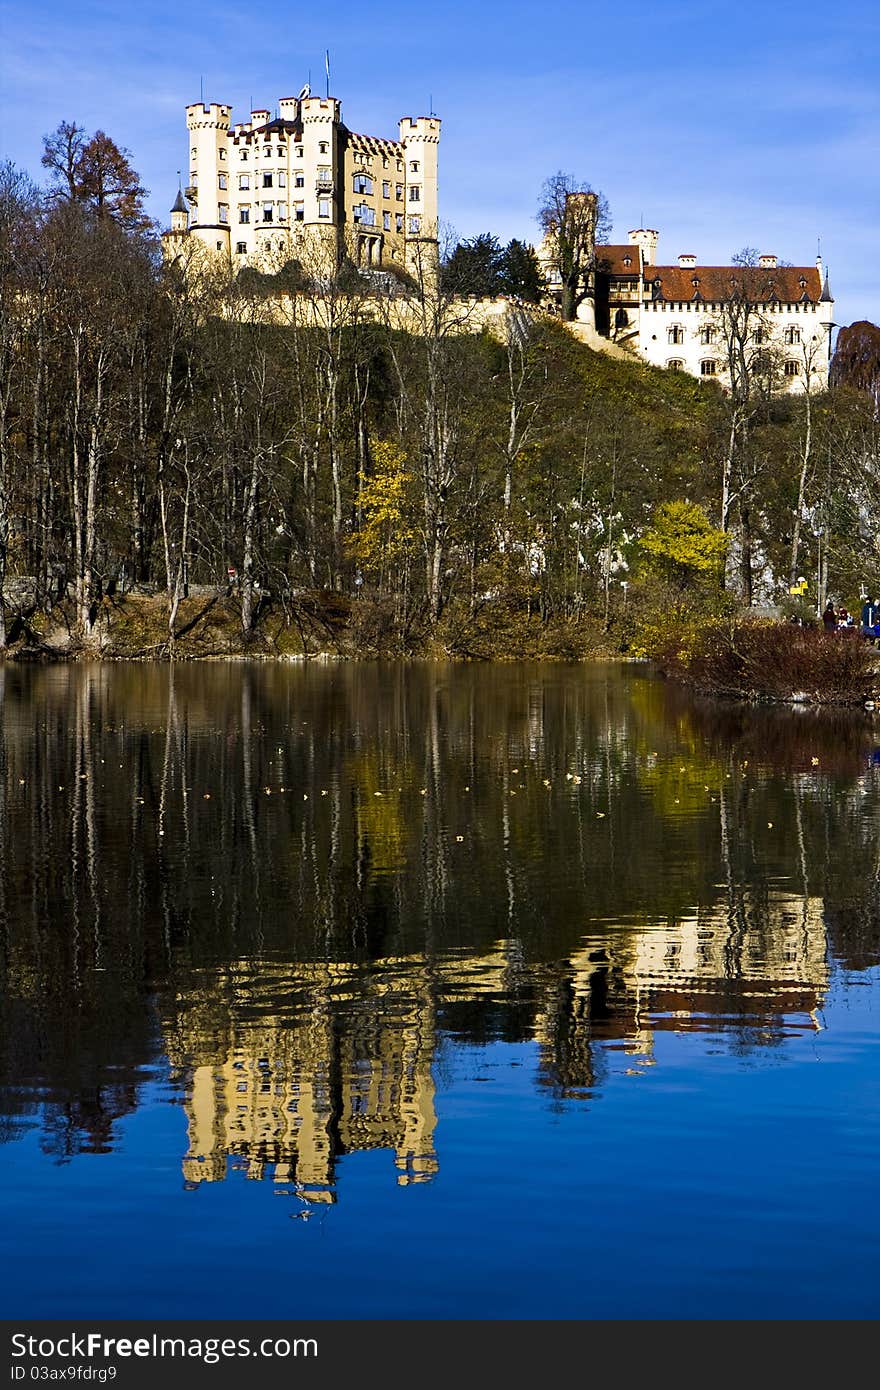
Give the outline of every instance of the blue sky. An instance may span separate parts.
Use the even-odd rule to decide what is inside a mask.
[[[183,107],[197,98],[202,77],[207,99],[233,102],[236,117],[298,91],[311,73],[313,89],[323,90],[323,54],[330,48],[332,88],[352,129],[393,136],[399,116],[426,112],[430,100],[443,121],[440,214],[464,237],[489,229],[502,237],[535,238],[534,216],[542,180],[560,168],[606,193],[620,240],[643,219],[661,232],[660,260],[691,250],[703,263],[723,262],[746,244],[798,264],[812,264],[820,236],[842,324],[864,316],[880,323],[878,167],[880,163],[880,6],[860,0],[720,4],[690,0],[625,0],[620,4],[439,0],[433,5],[336,2],[335,6],[148,0],[139,7],[107,0],[45,0],[31,6],[3,1],[0,11],[0,150],[39,177],[42,136],[65,118],[105,130],[128,149],[150,192],[150,211],[165,222],[187,151]]]

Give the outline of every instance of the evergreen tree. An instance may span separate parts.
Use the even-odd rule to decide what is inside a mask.
[[[541,273],[534,248],[516,239],[512,239],[501,254],[498,275],[499,293],[531,303],[540,302],[543,285]]]

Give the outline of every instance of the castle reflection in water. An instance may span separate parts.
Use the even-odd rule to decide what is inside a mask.
[[[384,959],[364,970],[344,965],[280,966],[273,962],[240,961],[213,983],[203,1018],[197,997],[189,997],[164,1045],[183,1087],[189,1145],[182,1172],[189,1185],[224,1180],[232,1159],[250,1177],[290,1185],[309,1202],[335,1201],[335,1160],[342,1155],[375,1148],[392,1151],[399,1185],[429,1181],[438,1170],[434,1067],[444,1011],[530,997],[530,1036],[538,1043],[540,1080],[558,1094],[590,1096],[597,1086],[597,1049],[619,1048],[633,1072],[652,1061],[657,1030],[715,1029],[747,1015],[753,1030],[770,1040],[779,1030],[817,1028],[829,971],[821,902],[780,898],[769,903],[760,933],[741,929],[723,910],[625,933],[618,952],[607,929],[566,961],[525,971],[517,942],[499,942],[492,953],[479,957]],[[279,998],[288,1000],[290,1013],[273,1018]]]
[[[115,1148],[120,1120],[143,1103],[147,1081],[168,1076],[187,1117],[183,1181],[195,1188],[240,1170],[318,1203],[333,1201],[341,1156],[382,1149],[400,1186],[430,1181],[442,1158],[442,1102],[436,1094],[445,1046],[518,1042],[534,1047],[534,1083],[553,1099],[599,1099],[614,1069],[637,1076],[653,1063],[661,1032],[703,1030],[728,1049],[764,1051],[794,1032],[817,1029],[833,972],[877,963],[880,933],[869,865],[880,863],[873,725],[700,709],[649,680],[576,668],[201,668],[0,670],[0,922],[3,932],[0,1140],[35,1129],[54,1160]]]

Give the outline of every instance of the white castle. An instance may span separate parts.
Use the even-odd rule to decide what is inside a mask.
[[[437,256],[437,166],[441,121],[434,115],[400,120],[398,140],[355,134],[343,122],[338,99],[315,97],[306,86],[298,96],[280,99],[274,119],[268,109],[253,109],[247,122],[233,124],[230,104],[198,102],[185,108],[190,147],[188,180],[171,209],[171,230],[165,234],[166,255],[178,254],[188,238],[195,238],[211,251],[221,252],[238,266],[277,267],[290,258],[312,257],[316,250],[339,258],[344,251],[359,266],[413,271]]]
[[[280,99],[273,118],[266,108],[252,109],[249,121],[233,124],[230,104],[200,102],[186,107],[190,173],[171,210],[171,228],[164,236],[166,254],[173,258],[194,242],[222,255],[236,266],[275,270],[291,259],[337,266],[346,258],[366,270],[434,274],[438,260],[438,153],[441,121],[434,114],[399,121],[399,140],[354,133],[344,124],[338,99],[313,96],[307,85],[298,96]],[[762,255],[754,267],[702,265],[693,254],[679,255],[676,264],[656,264],[658,232],[637,227],[622,245],[597,245],[575,329],[591,346],[728,385],[725,316],[747,282],[751,303],[746,341],[740,345],[754,366],[763,360],[785,390],[820,390],[827,386],[835,307],[821,258],[809,266],[780,265],[775,255]],[[549,235],[538,249],[550,307],[559,307],[561,282]]]

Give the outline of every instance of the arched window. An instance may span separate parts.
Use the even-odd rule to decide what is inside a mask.
[[[681,345],[684,341],[684,331],[681,325],[672,325],[668,331],[668,342],[673,345]]]
[[[705,345],[709,345],[715,342],[716,336],[716,331],[714,327],[708,325],[701,328],[700,339],[701,344]]]
[[[667,361],[667,369],[674,371],[679,371],[683,370],[684,364],[682,359],[672,358]]]
[[[786,345],[795,345],[801,342],[801,332],[799,327],[791,326],[785,329],[784,336],[784,341]]]
[[[703,359],[700,364],[701,376],[706,377],[713,377],[717,375],[717,362],[713,359]]]

